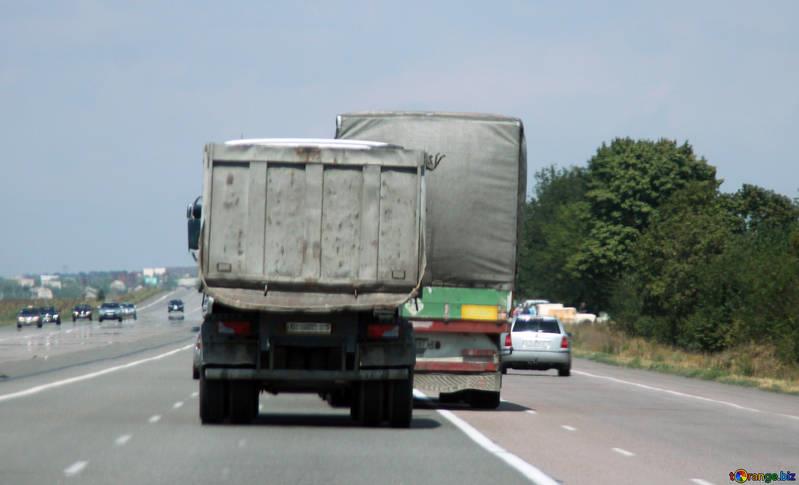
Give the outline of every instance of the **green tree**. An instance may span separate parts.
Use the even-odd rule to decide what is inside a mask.
[[[559,169],[551,166],[536,172],[534,195],[524,206],[517,293],[527,297],[545,297],[568,302],[580,302],[583,296],[584,285],[577,275],[567,267],[568,260],[578,248],[583,237],[588,208],[585,201],[586,181],[585,169],[579,168]]]
[[[588,305],[596,310],[607,307],[612,289],[630,263],[631,250],[641,233],[648,227],[650,219],[659,206],[677,191],[694,182],[709,183],[714,189],[718,184],[715,177],[715,168],[694,154],[693,149],[687,142],[679,146],[675,141],[663,139],[657,141],[624,139],[614,139],[609,145],[603,144],[588,163],[585,199],[589,208],[584,240],[565,266],[580,279],[591,283],[586,285]]]

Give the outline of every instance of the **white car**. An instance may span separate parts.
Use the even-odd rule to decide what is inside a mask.
[[[569,376],[571,367],[571,351],[569,336],[557,318],[547,316],[543,317],[526,314],[521,314],[514,318],[511,327],[511,333],[504,336],[505,348],[510,343],[510,352],[503,352],[501,359],[501,369],[503,374],[507,373],[507,369],[523,369],[546,370],[554,368],[558,370],[559,376]]]

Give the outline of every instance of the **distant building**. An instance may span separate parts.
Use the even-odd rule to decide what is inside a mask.
[[[177,285],[181,287],[192,288],[196,287],[198,283],[198,278],[190,277],[182,277],[184,278],[179,278],[177,281]]]
[[[35,280],[32,278],[21,276],[14,278],[18,285],[24,288],[33,288],[35,285]]]
[[[159,277],[165,275],[167,271],[164,267],[157,268],[143,268],[142,273],[145,278],[150,277],[154,277],[152,276]]]
[[[85,299],[89,300],[93,300],[97,299],[98,295],[98,289],[91,287],[92,286],[87,286],[84,290],[83,295]]]
[[[53,298],[53,293],[51,289],[42,286],[42,287],[31,288],[32,298],[35,299],[45,299],[45,300]]]
[[[40,275],[41,282],[41,286],[46,287],[57,289],[62,289],[62,283],[58,275]]]

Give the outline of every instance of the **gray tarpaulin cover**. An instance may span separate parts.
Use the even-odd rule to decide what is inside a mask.
[[[428,156],[426,179],[427,195],[427,259],[429,284],[449,286],[488,287],[512,291],[515,278],[521,207],[526,193],[526,149],[522,122],[518,119],[492,115],[472,114],[404,112],[370,112],[338,115],[336,138],[380,141],[426,151]]]

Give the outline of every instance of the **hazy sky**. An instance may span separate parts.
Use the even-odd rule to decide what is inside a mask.
[[[796,147],[799,125],[799,1],[495,2],[320,2],[297,7],[296,2],[3,2],[0,8],[0,206],[0,275],[11,276],[24,272],[71,271],[193,264],[186,250],[185,205],[201,191],[201,155],[204,142],[244,137],[333,137],[335,115],[341,111],[402,109],[488,112],[519,116],[526,124],[529,174],[544,166],[584,164],[602,142],[620,136],[687,140],[716,167],[728,192],[750,182],[795,198],[799,193]]]

